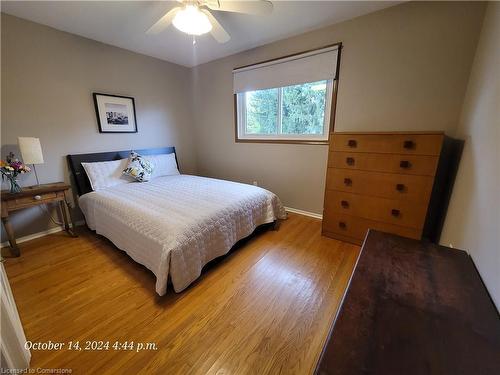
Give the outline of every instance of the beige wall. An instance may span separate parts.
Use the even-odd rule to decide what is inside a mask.
[[[18,136],[32,136],[41,138],[45,163],[37,167],[41,182],[68,181],[67,164],[65,158],[66,154],[176,145],[182,172],[196,172],[196,164],[192,132],[190,69],[107,45],[7,15],[1,14],[1,41],[2,97],[1,130],[2,158],[16,145]],[[135,97],[138,128],[138,134],[99,134],[97,125],[92,97],[94,91]],[[52,224],[35,208],[13,216],[13,221],[17,234],[21,236],[47,229]],[[26,185],[35,183],[34,175],[22,177],[21,182]]]
[[[465,147],[451,201],[441,240],[444,245],[452,244],[456,247],[469,251],[498,308],[500,307],[500,136],[500,3],[489,3],[468,86],[460,123],[456,136],[466,139]]]
[[[336,131],[373,130],[443,130],[453,134],[457,123],[484,11],[484,3],[433,3],[417,2],[403,4],[312,32],[247,51],[194,68],[196,145],[199,172],[204,175],[246,182],[258,181],[260,185],[277,193],[287,206],[317,213],[322,213],[327,155],[327,146],[245,144],[235,143],[232,86],[232,68],[342,41],[344,45],[341,64],[336,126]]]
[[[342,41],[344,45],[341,64],[336,130],[444,130],[453,134],[457,123],[484,11],[484,3],[432,3],[417,2],[403,4],[362,17],[244,52],[190,69],[127,51],[2,14],[2,157],[16,142],[17,136],[36,136],[41,138],[46,160],[38,169],[43,182],[68,179],[65,155],[69,153],[175,145],[178,149],[183,172],[199,172],[204,175],[246,182],[256,181],[262,186],[276,192],[287,206],[318,213],[322,213],[327,153],[327,146],[246,144],[234,142],[234,122],[231,72],[234,67]],[[131,135],[98,134],[91,94],[97,91],[135,96],[139,133]],[[48,220],[32,210],[15,217],[14,224],[20,236],[48,228]],[[33,177],[29,176],[23,183],[33,183]]]

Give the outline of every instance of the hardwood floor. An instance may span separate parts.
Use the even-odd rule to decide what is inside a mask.
[[[320,236],[321,221],[292,213],[277,231],[260,231],[221,259],[207,266],[199,280],[181,294],[175,294],[170,286],[166,296],[160,297],[154,292],[155,278],[150,271],[136,263],[106,240],[81,227],[78,239],[71,238],[62,233],[41,238],[21,245],[22,257],[6,259],[5,265],[27,338],[34,342],[66,342],[79,340],[81,348],[88,339],[113,342],[155,343],[158,350],[129,351],[125,350],[77,351],[64,349],[59,351],[32,351],[32,368],[73,368],[73,374],[153,374],[310,374],[314,369],[358,254],[359,247]]]

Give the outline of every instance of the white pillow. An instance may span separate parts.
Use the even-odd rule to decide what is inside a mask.
[[[120,184],[132,182],[133,180],[129,177],[122,174],[123,170],[127,167],[128,162],[128,158],[111,161],[99,162],[81,163],[89,179],[93,191],[95,191]]]
[[[178,170],[174,152],[169,154],[149,155],[143,155],[143,158],[147,159],[152,163],[154,167],[153,169],[152,178],[155,178],[163,176],[176,175],[180,174]]]

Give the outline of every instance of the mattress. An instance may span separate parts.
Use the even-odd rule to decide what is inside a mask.
[[[128,183],[85,194],[79,198],[79,205],[84,215],[89,228],[106,237],[137,262],[151,270],[156,275],[156,292],[160,295],[165,295],[167,288],[167,280],[170,275],[174,290],[179,293],[200,276],[203,266],[212,260],[227,253],[237,241],[250,235],[259,225],[286,218],[286,212],[278,197],[269,191],[255,186],[233,182],[188,175],[163,176],[146,183]]]

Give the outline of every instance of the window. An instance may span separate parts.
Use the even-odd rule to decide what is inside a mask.
[[[236,111],[236,141],[312,142],[324,143],[328,140],[332,100],[336,72],[337,54],[337,46],[335,46],[282,59],[233,70]]]
[[[328,139],[332,90],[332,80],[327,80],[320,81],[283,87],[251,91],[237,94],[238,133],[239,139],[258,139],[323,141]]]

